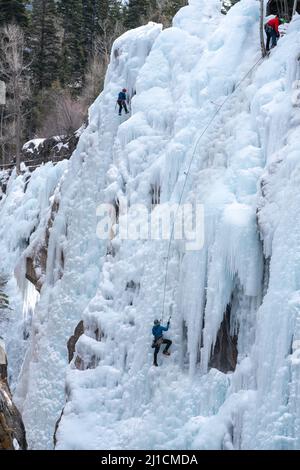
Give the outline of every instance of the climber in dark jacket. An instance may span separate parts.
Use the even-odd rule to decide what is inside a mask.
[[[172,345],[172,341],[167,339],[163,339],[163,333],[164,331],[168,331],[170,325],[170,321],[168,321],[167,326],[168,327],[162,327],[159,320],[154,320],[154,325],[152,329],[152,333],[154,337],[154,341],[153,342],[152,347],[155,348],[154,355],[154,360],[153,365],[157,367],[158,366],[157,361],[157,356],[159,352],[161,344],[166,344],[166,346],[163,352],[164,355],[169,356],[170,356],[170,352],[168,351],[171,345]]]
[[[267,36],[267,40],[266,49],[268,52],[270,49],[270,42],[272,38],[272,43],[271,48],[274,48],[277,44],[277,40],[280,36],[279,29],[279,25],[285,22],[285,20],[276,16],[276,17],[268,21],[265,26],[265,31]]]
[[[119,93],[117,102],[119,106],[119,116],[121,116],[122,112],[123,107],[127,115],[129,113],[126,102],[127,100],[127,94],[126,96],[127,91],[125,88]]]

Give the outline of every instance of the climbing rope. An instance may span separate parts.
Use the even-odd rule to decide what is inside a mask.
[[[242,84],[259,64],[264,61],[265,57],[260,57],[255,63],[236,85],[234,91],[229,95],[228,95],[224,101],[219,107],[203,130],[200,134],[196,139],[193,147],[192,154],[188,167],[188,171],[184,172],[185,176],[185,180],[183,186],[180,196],[178,206],[173,220],[172,229],[168,245],[168,250],[167,255],[165,275],[164,284],[164,289],[162,311],[162,323],[164,318],[165,312],[166,294],[168,278],[169,264],[171,248],[172,241],[174,233],[175,223],[182,200],[190,172],[192,164],[194,160],[198,146],[202,138],[205,134],[221,111],[227,103],[235,94]],[[173,312],[171,308],[170,315],[170,319],[172,318]]]

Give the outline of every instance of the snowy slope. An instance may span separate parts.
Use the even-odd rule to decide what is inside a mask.
[[[24,197],[19,195],[22,177],[12,180],[7,197],[0,204],[0,221],[16,225],[18,221],[17,203],[30,222],[35,218],[25,205],[27,192],[34,207],[42,197],[41,213],[49,208],[49,195],[56,197],[60,205],[49,239],[47,274],[34,315],[32,331],[15,397],[22,411],[31,448],[51,448],[55,422],[63,411],[56,435],[56,449],[119,449],[142,448],[241,449],[250,448],[299,449],[299,364],[298,355],[300,294],[299,277],[299,164],[298,157],[300,114],[295,98],[294,82],[299,79],[300,21],[298,15],[269,58],[261,60],[258,29],[259,1],[242,0],[224,17],[220,12],[220,0],[191,0],[176,16],[173,27],[164,31],[158,25],[152,24],[127,33],[116,41],[103,92],[90,110],[90,124],[81,137],[78,147],[64,172],[54,179],[51,165],[41,169],[53,182],[50,190],[33,193],[39,170],[33,174]],[[129,208],[129,220],[138,220],[135,204],[143,204],[152,211],[152,188],[160,195],[160,204],[192,201],[205,205],[205,239],[203,250],[189,252],[184,243],[172,242],[167,277],[164,321],[173,305],[171,328],[168,335],[173,341],[171,358],[159,357],[159,368],[152,368],[151,329],[153,319],[162,315],[168,242],[151,240],[124,240],[118,235],[110,242],[98,239],[96,209],[101,202],[120,204],[119,223],[125,219],[125,200]],[[211,366],[211,356],[226,311],[230,317],[230,334],[237,337],[238,358],[236,370],[226,373]],[[7,255],[1,266],[10,275],[22,251],[22,239],[31,235],[30,225],[11,242],[5,230],[0,233]],[[125,84],[131,96],[131,117],[120,121],[113,108],[115,97]],[[66,343],[82,318],[86,330],[77,342],[74,360],[68,368]],[[42,221],[26,249],[40,237],[44,226]],[[17,299],[15,280],[9,282],[11,298]],[[61,249],[65,260],[63,276],[59,275]],[[14,375],[18,373],[20,358],[15,360]]]

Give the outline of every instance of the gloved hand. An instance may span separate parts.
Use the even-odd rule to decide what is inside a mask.
[[[167,325],[169,328],[170,324],[170,321],[168,321]]]
[[[280,32],[276,33],[276,37],[279,38],[280,38],[280,33],[278,33]]]

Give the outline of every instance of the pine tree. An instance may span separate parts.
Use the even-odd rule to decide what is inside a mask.
[[[165,16],[169,19],[171,24],[173,18],[175,15],[180,9],[188,4],[188,0],[165,0],[162,2],[162,11]]]
[[[151,8],[155,8],[156,2],[155,0],[129,0],[126,11],[125,15],[125,19],[124,23],[127,29],[131,29],[139,26],[148,20],[148,15]]]
[[[83,25],[84,47],[85,51],[90,54],[94,47],[95,41],[97,35],[98,23],[98,19],[99,0],[82,0],[83,16]],[[100,0],[100,4],[102,1]]]
[[[62,19],[63,31],[62,53],[60,71],[60,80],[63,86],[68,86],[74,89],[80,89],[82,84],[82,79],[84,74],[84,70],[87,59],[85,56],[84,31],[83,22],[83,0],[59,0],[59,11]]]
[[[111,50],[114,40],[122,34],[125,30],[123,22],[124,19],[122,15],[123,11],[118,0],[107,0],[102,2],[102,5],[99,11],[99,16],[98,25],[100,26],[97,41],[99,47],[98,50],[102,58],[104,64],[108,65],[110,57]]]
[[[149,21],[153,21],[164,24],[164,26],[169,27],[172,23],[173,18],[180,8],[188,4],[188,0],[130,0],[125,8],[125,18],[124,23],[127,29],[131,29],[145,24]]]
[[[108,31],[111,33],[116,29],[116,23],[122,23],[122,9],[118,0],[82,0],[83,6],[83,16],[84,40],[85,54],[89,57],[93,54],[96,43],[101,36],[103,36],[103,30]]]
[[[41,90],[50,87],[53,82],[58,79],[60,42],[57,25],[57,13],[55,0],[33,0],[32,20],[31,29],[31,38],[33,58],[32,68],[35,90]]]
[[[26,27],[28,19],[26,10],[25,5],[26,2],[23,0],[0,0],[0,27],[5,26],[11,23],[14,23],[22,27]]]

